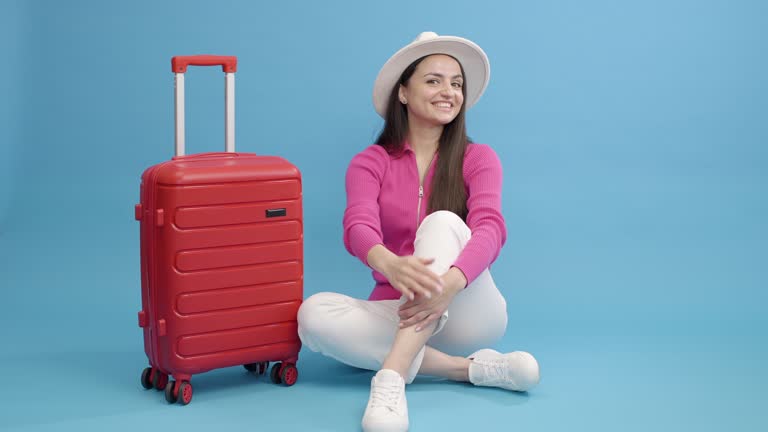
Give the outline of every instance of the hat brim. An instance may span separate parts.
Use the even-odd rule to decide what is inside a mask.
[[[453,36],[439,36],[431,39],[414,42],[404,47],[397,52],[384,64],[375,81],[373,92],[373,102],[376,112],[382,117],[386,117],[387,104],[390,94],[406,67],[421,57],[436,54],[445,54],[456,58],[463,68],[465,76],[464,80],[466,89],[465,105],[467,110],[478,101],[487,87],[490,76],[490,70],[488,58],[482,49],[474,43],[466,39]]]

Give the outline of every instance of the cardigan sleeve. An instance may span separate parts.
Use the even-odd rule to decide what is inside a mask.
[[[464,163],[464,176],[468,192],[467,205],[468,209],[467,224],[471,231],[470,239],[453,265],[463,272],[469,284],[497,258],[506,240],[507,233],[504,219],[501,212],[501,196],[503,176],[501,163],[495,151],[487,145],[471,144],[472,150],[467,152]]]
[[[367,255],[371,248],[378,244],[383,244],[383,240],[378,199],[384,174],[387,168],[388,156],[385,150],[377,145],[372,145],[355,156],[350,163],[346,175],[346,188],[347,204],[343,219],[343,236],[344,244],[349,253],[358,258],[368,267]]]

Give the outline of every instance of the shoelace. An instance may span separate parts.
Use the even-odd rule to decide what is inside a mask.
[[[377,384],[372,387],[371,402],[371,408],[383,407],[388,409],[393,412],[400,395],[400,387],[396,384]]]
[[[478,362],[484,366],[485,377],[487,380],[496,382],[501,381],[508,381],[508,372],[507,363],[502,359],[487,359],[485,360],[481,360]]]

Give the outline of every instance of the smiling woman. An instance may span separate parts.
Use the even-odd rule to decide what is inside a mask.
[[[305,346],[350,365],[378,371],[372,380],[370,397],[362,421],[364,431],[406,431],[409,426],[405,387],[418,373],[522,392],[539,383],[539,367],[533,356],[521,351],[504,354],[485,348],[497,342],[505,333],[507,322],[506,303],[488,270],[506,240],[506,227],[501,211],[502,167],[491,146],[471,143],[466,133],[465,112],[479,99],[487,85],[490,71],[485,53],[473,42],[457,37],[423,33],[416,40],[393,55],[382,68],[374,84],[374,106],[386,123],[376,142],[355,156],[348,167],[346,182],[347,206],[344,216],[344,242],[347,250],[372,269],[376,284],[367,301],[333,293],[317,293],[305,301],[298,312],[299,334]]]

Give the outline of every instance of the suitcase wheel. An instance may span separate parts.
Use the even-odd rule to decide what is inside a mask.
[[[148,367],[143,370],[141,377],[141,382],[142,386],[146,389],[150,389],[153,388],[153,382],[152,378],[153,372],[151,367]]]
[[[165,385],[165,398],[166,402],[171,403],[175,403],[178,399],[175,394],[173,390],[176,388],[176,381],[170,381],[166,387]]]
[[[298,376],[298,371],[294,364],[288,364],[281,370],[281,378],[283,383],[287,386],[291,386],[296,383]]]
[[[272,367],[270,374],[271,381],[276,384],[281,384],[282,382],[280,374],[280,370],[282,366],[282,363],[275,363]]]
[[[182,381],[178,391],[179,401],[182,405],[186,405],[190,403],[192,398],[193,392],[192,384],[187,381]]]
[[[168,375],[159,371],[155,371],[153,375],[154,375],[152,381],[154,388],[160,391],[164,390],[167,386],[169,379]]]
[[[165,389],[165,397],[166,401],[170,404],[176,403],[178,399],[176,394],[174,390],[178,390],[176,388],[176,384],[177,382],[172,380],[168,384]]]
[[[170,381],[165,388],[165,398],[168,403],[173,404],[177,402],[183,405],[187,405],[191,402],[193,394],[193,389],[191,383],[187,381]]]
[[[298,371],[295,365],[291,363],[276,363],[272,368],[270,373],[270,377],[272,381],[276,384],[283,384],[287,386],[292,386],[297,381],[298,375]]]

